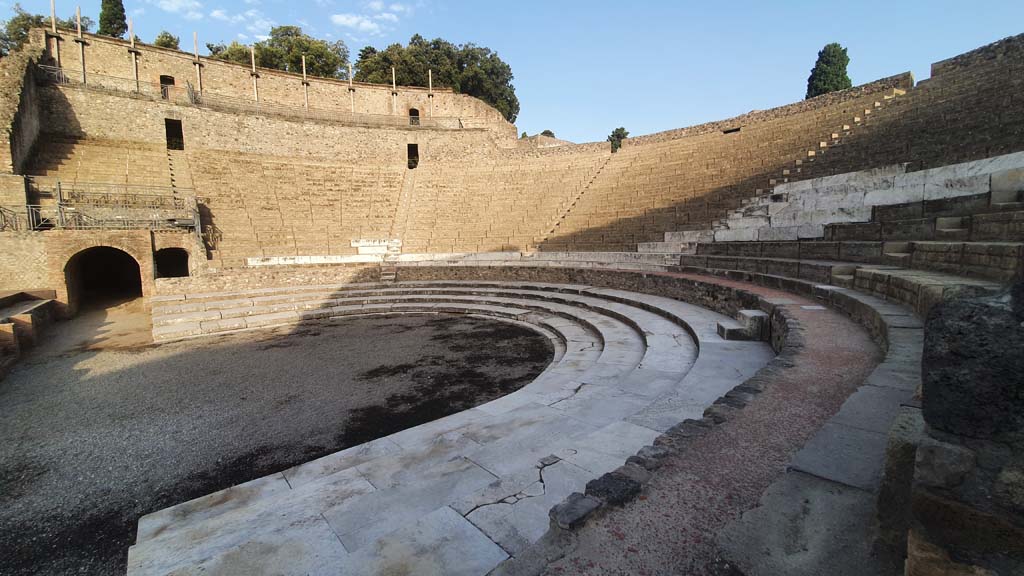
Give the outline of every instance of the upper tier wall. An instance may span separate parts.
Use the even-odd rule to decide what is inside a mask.
[[[71,86],[49,86],[38,89],[41,122],[46,132],[63,136],[162,145],[166,143],[165,118],[181,120],[186,150],[206,149],[235,151],[273,156],[289,156],[374,165],[403,165],[406,161],[406,144],[418,144],[420,157],[424,161],[443,159],[486,157],[497,151],[494,132],[482,129],[440,130],[360,127],[331,123],[229,113],[182,105],[148,98],[98,92]]]
[[[416,108],[422,116],[447,117],[465,119],[465,124],[495,130],[511,140],[516,136],[515,126],[506,121],[498,111],[477,98],[455,93],[450,88],[435,88],[431,94],[426,88],[398,86],[394,97],[391,86],[359,83],[350,84],[346,81],[309,76],[309,107],[350,111],[353,101],[355,113],[408,116],[410,109]],[[137,43],[139,82],[158,85],[162,76],[173,76],[176,86],[184,86],[187,82],[198,88],[195,56],[183,52]],[[86,77],[92,74],[131,79],[134,73],[131,46],[127,41],[107,37],[85,34]],[[251,69],[243,65],[201,57],[203,91],[224,97],[252,100],[254,96]],[[260,101],[286,106],[303,107],[305,95],[301,74],[257,68]],[[78,77],[82,68],[81,51],[73,34],[60,31],[60,64],[67,74]],[[31,33],[31,44],[46,48],[48,57],[56,62],[55,40],[46,38],[45,30],[37,29]]]

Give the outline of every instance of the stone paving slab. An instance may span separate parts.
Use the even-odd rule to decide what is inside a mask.
[[[874,491],[879,483],[884,460],[887,437],[885,433],[874,432],[829,421],[804,446],[796,455],[790,464],[791,469],[864,490]]]
[[[343,573],[355,576],[414,574],[418,576],[479,576],[487,573],[509,556],[504,551],[467,520],[450,508],[442,507],[408,526],[404,527],[369,546],[350,556]]]

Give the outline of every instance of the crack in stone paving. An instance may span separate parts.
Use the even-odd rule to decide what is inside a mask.
[[[550,407],[555,407],[556,404],[569,400],[576,396],[588,383],[581,383],[579,386],[575,387],[570,395],[564,398],[558,400],[547,405]]]
[[[550,455],[539,460],[538,473],[538,481],[540,484],[541,490],[539,494],[533,494],[527,493],[525,489],[491,502],[482,503],[475,506],[462,516],[467,518],[476,511],[482,508],[495,505],[502,504],[514,505],[521,501],[531,498],[540,497],[546,495],[546,485],[544,477],[544,469],[561,461],[561,458],[554,455]]]

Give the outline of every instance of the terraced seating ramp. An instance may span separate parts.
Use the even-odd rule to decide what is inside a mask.
[[[128,573],[133,576],[177,574],[417,574],[482,575],[539,539],[549,528],[548,510],[574,492],[582,492],[587,482],[613,469],[668,428],[687,418],[697,418],[718,398],[755,373],[775,356],[770,346],[762,341],[724,340],[717,329],[732,318],[668,298],[584,285],[441,281],[298,287],[156,297],[152,308],[156,338],[200,337],[204,334],[357,315],[451,312],[486,316],[530,327],[549,338],[555,347],[554,361],[537,379],[516,392],[464,412],[409,429],[143,517],[139,522],[137,542],[129,551]]]

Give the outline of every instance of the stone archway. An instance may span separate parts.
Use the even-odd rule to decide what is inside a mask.
[[[143,296],[141,268],[139,262],[130,254],[120,249],[107,246],[96,246],[78,252],[69,259],[64,268],[65,281],[68,297],[68,308],[73,315],[82,307],[105,306]]]

